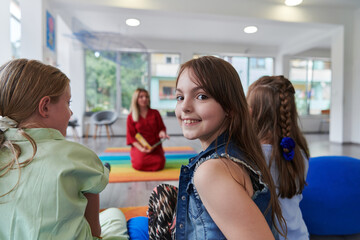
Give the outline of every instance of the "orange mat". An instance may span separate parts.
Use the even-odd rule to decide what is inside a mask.
[[[126,220],[128,220],[134,217],[142,216],[147,217],[147,214],[148,206],[138,206],[134,207],[128,207],[118,208],[124,213]],[[107,209],[100,209],[100,213],[101,212]]]
[[[137,207],[128,207],[120,208],[120,210],[124,213],[126,220],[130,220],[128,219],[135,217],[142,216],[146,217],[147,215],[148,206],[139,206]]]

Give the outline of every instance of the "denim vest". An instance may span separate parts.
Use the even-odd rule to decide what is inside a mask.
[[[189,160],[189,164],[181,167],[177,205],[176,220],[176,240],[182,240],[186,239],[197,240],[208,240],[212,239],[217,240],[226,239],[207,211],[200,198],[193,182],[194,173],[199,165],[207,160],[222,157],[230,159],[241,164],[247,169],[251,179],[254,191],[252,198],[255,203],[261,211],[263,213],[268,224],[272,230],[276,239],[278,239],[277,233],[274,231],[273,224],[271,217],[271,209],[265,214],[267,208],[270,200],[270,192],[265,184],[261,182],[261,173],[244,158],[242,153],[235,145],[230,142],[227,148],[227,153],[225,153],[227,138],[227,134],[221,134],[208,148]]]

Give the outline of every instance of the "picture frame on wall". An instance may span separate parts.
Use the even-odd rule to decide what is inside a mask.
[[[47,11],[46,12],[46,44],[48,48],[52,51],[55,51],[55,21],[53,16]]]

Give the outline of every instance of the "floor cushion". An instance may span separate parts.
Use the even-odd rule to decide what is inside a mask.
[[[304,220],[308,228],[310,234],[319,235],[346,235],[360,233],[360,159],[343,156],[322,156],[310,158],[309,163],[309,169],[306,181],[308,185],[304,187],[303,195],[303,199],[300,204]]]

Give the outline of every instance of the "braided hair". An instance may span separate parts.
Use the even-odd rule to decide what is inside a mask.
[[[278,191],[279,196],[283,198],[290,198],[297,194],[301,193],[305,185],[305,167],[303,154],[308,160],[309,154],[307,143],[298,125],[298,116],[295,101],[295,91],[293,86],[290,81],[283,76],[264,76],[252,84],[249,88],[247,96],[248,103],[251,110],[251,114],[255,130],[261,143],[268,143],[272,145],[272,151],[270,159],[270,168],[274,160],[279,174],[277,179],[279,184]]]

